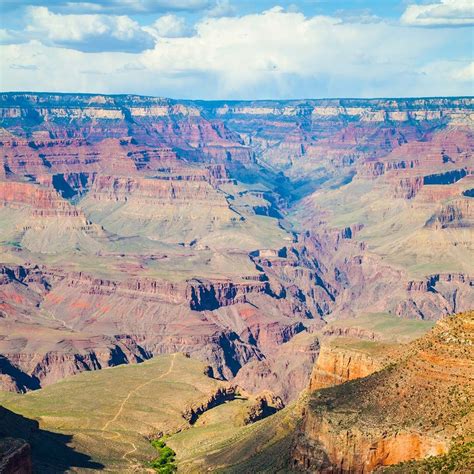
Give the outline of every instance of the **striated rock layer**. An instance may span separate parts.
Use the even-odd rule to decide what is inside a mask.
[[[472,412],[469,408],[474,392],[473,366],[474,328],[474,314],[472,311],[441,319],[430,333],[409,346],[400,358],[373,375],[317,392],[312,395],[305,413],[302,429],[296,440],[293,452],[293,467],[304,472],[333,472],[348,473],[357,472],[368,473],[382,467],[442,454],[447,452],[452,442],[469,441],[474,434],[474,421]]]
[[[321,375],[327,383],[353,378],[377,367],[377,362],[339,354],[333,359],[317,334],[330,314],[334,319],[379,312],[401,318],[428,320],[473,307],[473,276],[468,264],[472,251],[472,168],[474,101],[469,98],[206,102],[146,97],[67,94],[4,93],[0,95],[0,354],[1,387],[15,391],[32,390],[85,370],[94,370],[125,363],[137,363],[161,353],[186,352],[212,366],[215,376],[234,380],[247,390],[257,393],[271,389],[287,403],[306,387],[322,344]]]

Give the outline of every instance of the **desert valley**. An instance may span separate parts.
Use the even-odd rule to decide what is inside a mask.
[[[142,96],[35,93],[1,93],[0,98],[0,360],[0,472],[195,472],[311,472],[334,473],[403,472],[471,472],[474,465],[474,239],[474,99],[466,97],[419,99],[344,99],[277,101],[183,101]]]

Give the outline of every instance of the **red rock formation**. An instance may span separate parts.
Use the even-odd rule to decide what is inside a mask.
[[[7,334],[24,333],[28,344],[20,347],[20,336],[0,342],[12,365],[4,378],[4,385],[21,390],[44,384],[66,375],[168,352],[185,351],[211,363],[217,375],[232,378],[240,371],[247,376],[249,388],[261,390],[274,383],[286,401],[305,385],[318,350],[313,340],[301,344],[293,355],[290,343],[300,334],[309,333],[322,324],[321,316],[386,310],[403,317],[433,318],[469,304],[469,281],[451,280],[411,288],[405,272],[370,252],[362,238],[370,230],[357,223],[332,230],[328,223],[331,213],[321,207],[300,228],[318,230],[298,235],[299,229],[284,222],[288,206],[323,182],[334,189],[353,178],[374,177],[374,183],[389,187],[394,195],[416,204],[435,194],[452,195],[435,184],[426,185],[424,177],[459,170],[469,173],[473,142],[470,121],[471,99],[356,100],[322,100],[240,103],[207,103],[129,96],[98,96],[66,94],[0,94],[0,206],[14,223],[0,243],[11,261],[23,262],[26,275],[4,271],[0,312],[13,320]],[[462,225],[466,220],[466,207],[444,208],[436,219],[444,225]],[[41,347],[33,346],[32,320],[47,332],[38,336]],[[212,277],[214,258],[221,263],[222,278]],[[226,242],[236,227],[245,242]],[[16,367],[27,379],[18,385],[11,373]],[[460,197],[465,182],[446,186]],[[278,220],[288,233],[280,240]],[[34,264],[51,263],[33,271]]]
[[[328,387],[346,382],[352,380],[365,377],[382,368],[384,365],[381,355],[376,356],[356,350],[350,348],[338,347],[329,342],[321,346],[317,360],[312,373],[309,385],[309,390],[313,391],[322,388]]]
[[[215,192],[208,182],[205,175],[198,174],[183,177],[179,176],[173,179],[149,179],[131,178],[107,176],[99,176],[94,179],[89,191],[89,196],[96,200],[117,201],[125,202],[132,196],[137,198],[142,202],[159,200],[178,201],[187,201],[199,199],[205,201],[211,201],[216,200],[216,196]],[[224,199],[222,206],[226,204]]]
[[[370,473],[382,467],[445,453],[448,449],[451,441],[468,433],[472,428],[472,418],[469,414],[469,399],[474,389],[470,373],[473,363],[472,354],[473,321],[474,315],[472,311],[440,320],[431,332],[401,350],[394,362],[377,373],[358,380],[315,392],[305,410],[303,427],[295,442],[293,453],[293,466],[305,472]],[[450,396],[454,387],[460,391],[459,395]]]
[[[27,206],[31,209],[31,216],[39,220],[48,217],[59,217],[78,218],[85,226],[87,223],[84,214],[81,210],[73,206],[59,195],[54,189],[44,188],[30,183],[10,182],[0,182],[0,205],[16,208]]]
[[[327,474],[332,473],[359,473],[364,474],[371,473],[385,466],[389,466],[407,461],[420,459],[445,453],[448,447],[445,441],[418,433],[402,432],[390,435],[381,432],[372,434],[370,438],[365,433],[349,430],[334,436],[330,425],[324,422],[320,423],[313,419],[307,418],[303,430],[310,432],[319,433],[317,445],[311,444],[306,440],[299,441],[293,452],[293,467],[301,471]]]

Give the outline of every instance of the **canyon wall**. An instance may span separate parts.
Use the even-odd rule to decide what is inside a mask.
[[[304,412],[302,428],[295,438],[292,466],[296,471],[309,472],[369,473],[383,467],[446,453],[452,441],[472,432],[473,420],[468,406],[474,387],[471,375],[472,365],[473,311],[441,319],[430,333],[406,347],[394,361],[378,372],[363,378],[314,392]]]
[[[472,252],[469,237],[473,223],[471,203],[474,101],[470,98],[398,99],[346,99],[291,101],[219,102],[185,101],[149,97],[70,94],[1,93],[0,102],[0,258],[2,283],[0,287],[1,379],[4,389],[19,391],[35,389],[84,370],[95,370],[119,364],[140,362],[159,353],[186,352],[211,364],[217,377],[236,380],[255,393],[273,387],[286,403],[308,384],[320,347],[319,332],[329,315],[337,319],[378,312],[408,319],[432,320],[473,306],[473,277],[467,263]],[[334,355],[323,344],[319,385],[352,378],[376,367],[377,363],[361,356]]]

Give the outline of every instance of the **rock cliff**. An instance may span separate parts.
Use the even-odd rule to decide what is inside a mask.
[[[295,442],[293,454],[293,467],[304,472],[371,472],[382,467],[441,454],[447,452],[452,441],[460,437],[467,439],[472,435],[474,426],[469,404],[473,394],[474,384],[472,378],[474,313],[472,311],[441,319],[430,333],[410,345],[398,359],[375,374],[314,393],[305,412],[302,430]]]
[[[368,343],[369,350],[365,351],[355,348],[351,348],[350,341],[339,340],[339,345],[333,341],[329,341],[320,348],[319,354],[310,379],[309,390],[312,391],[340,384],[352,380],[365,377],[379,370],[388,364],[388,358],[384,351],[377,351],[375,346],[375,354],[370,351],[371,347]]]
[[[24,440],[6,437],[0,441],[0,473],[5,474],[31,474],[33,471],[32,467],[31,450],[30,445],[26,442]]]
[[[233,380],[256,394],[270,388],[287,403],[307,385],[321,342],[315,334],[325,325],[324,319],[380,312],[402,318],[431,320],[472,306],[472,276],[468,267],[472,210],[468,190],[472,188],[473,116],[474,104],[472,98],[200,102],[147,97],[71,94],[1,93],[0,100],[0,253],[1,257],[0,316],[3,388],[18,391],[31,390],[82,371],[141,361],[158,354],[185,351],[211,365],[216,376]],[[359,374],[350,361],[340,354],[331,377],[350,378]],[[360,366],[371,367],[369,360],[360,360]]]

